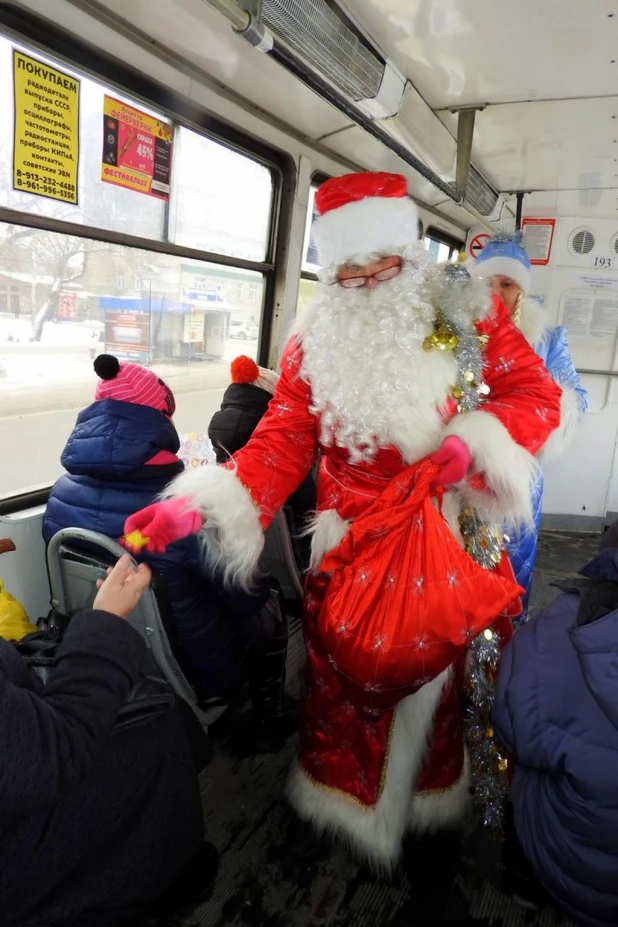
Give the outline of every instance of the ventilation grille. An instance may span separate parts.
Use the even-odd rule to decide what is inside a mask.
[[[481,215],[485,217],[491,216],[495,209],[499,199],[499,195],[483,178],[472,165],[469,171],[468,184],[465,198],[465,202],[473,208]],[[455,184],[450,184],[451,188],[455,190]]]
[[[588,229],[580,229],[572,236],[570,244],[573,252],[579,255],[587,255],[594,249],[595,243],[594,235]]]
[[[305,59],[317,71],[355,102],[376,97],[380,88],[385,69],[384,63],[368,49],[344,22],[329,7],[326,0],[264,0],[262,14],[263,22],[297,54]]]

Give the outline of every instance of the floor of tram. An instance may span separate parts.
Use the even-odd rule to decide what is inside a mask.
[[[295,746],[277,755],[262,755],[239,758],[224,737],[216,746],[216,756],[209,768],[203,799],[207,836],[221,852],[221,865],[213,896],[184,921],[184,927],[381,927],[444,927],[472,925],[479,927],[571,927],[570,920],[550,908],[534,912],[521,907],[500,888],[504,877],[499,848],[483,834],[472,834],[463,848],[454,885],[447,893],[425,873],[415,880],[413,868],[403,866],[391,883],[367,878],[341,848],[335,848],[326,860],[310,866],[295,863],[286,851],[285,836],[290,814],[280,793]],[[550,583],[575,573],[598,550],[599,536],[544,532],[541,537],[531,607],[534,615],[558,595]]]

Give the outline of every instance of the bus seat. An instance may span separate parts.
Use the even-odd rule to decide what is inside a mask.
[[[303,582],[300,568],[295,555],[287,514],[285,505],[279,511],[265,533],[265,544],[260,563],[261,568],[265,574],[274,578],[281,588],[283,597],[286,603],[294,602],[300,605],[303,594]]]
[[[58,531],[48,543],[46,555],[52,607],[69,618],[79,610],[92,607],[96,592],[96,580],[105,578],[107,568],[128,552],[117,543],[100,533],[78,528],[69,528]],[[127,619],[145,641],[148,648],[143,671],[164,679],[177,696],[190,706],[203,727],[207,729],[227,709],[227,702],[220,699],[198,702],[195,690],[190,681],[190,670],[174,651],[173,643],[175,632],[173,619],[163,580],[154,574],[151,585],[145,590],[139,603]]]

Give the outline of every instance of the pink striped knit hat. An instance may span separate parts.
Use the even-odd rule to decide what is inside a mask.
[[[176,407],[174,396],[169,387],[152,371],[136,364],[121,362],[113,355],[101,354],[94,360],[94,370],[101,379],[96,388],[95,401],[109,399],[143,405],[157,410],[170,417],[174,414]]]

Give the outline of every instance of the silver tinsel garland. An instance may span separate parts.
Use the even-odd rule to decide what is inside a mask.
[[[474,322],[483,316],[487,308],[487,292],[485,286],[472,278],[463,265],[440,265],[430,276],[428,283],[429,296],[437,311],[434,333],[425,340],[425,350],[453,351],[458,367],[458,379],[452,390],[459,414],[478,409],[490,391],[483,381],[483,348],[486,340],[475,332]],[[474,639],[470,647],[468,667],[469,707],[466,712],[466,735],[471,758],[475,802],[482,812],[484,824],[497,834],[502,834],[504,809],[508,793],[507,773],[508,761],[500,754],[491,723],[491,715],[495,694],[495,682],[502,643],[494,631],[487,629]],[[460,515],[460,527],[466,551],[483,569],[495,569],[502,559],[505,537],[502,530],[485,522],[472,508],[465,508]]]

